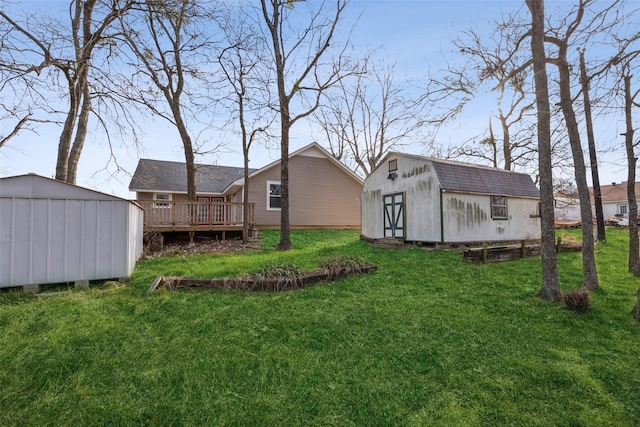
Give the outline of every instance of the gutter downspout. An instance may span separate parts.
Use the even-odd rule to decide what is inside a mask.
[[[441,243],[444,243],[444,227],[443,208],[443,191],[441,187],[440,190],[440,217],[441,237]]]

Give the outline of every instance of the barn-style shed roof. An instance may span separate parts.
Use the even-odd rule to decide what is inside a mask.
[[[442,189],[446,191],[455,191],[486,194],[497,194],[511,196],[530,197],[539,198],[539,191],[529,175],[501,169],[455,162],[434,159],[430,159],[436,171]]]
[[[129,186],[130,191],[138,191],[187,192],[187,176],[185,163],[169,161],[146,159],[140,159],[136,170]],[[199,193],[222,194],[231,183],[243,177],[243,168],[213,165],[196,164],[196,187]],[[250,169],[250,173],[256,170]]]
[[[390,152],[379,162],[378,167],[385,165],[388,160],[394,157],[403,157],[416,159],[432,165],[438,178],[442,190],[467,193],[513,196],[531,198],[539,198],[539,191],[532,179],[528,174],[504,170],[486,166],[447,160],[433,158],[411,154],[395,152]]]

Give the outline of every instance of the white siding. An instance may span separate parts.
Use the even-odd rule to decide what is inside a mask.
[[[440,210],[440,189],[434,169],[428,161],[400,156],[401,157],[390,157],[386,160],[397,160],[398,176],[394,181],[387,178],[389,174],[387,163],[381,165],[365,180],[362,197],[362,235],[371,238],[382,238],[384,224],[382,199],[384,195],[401,192],[405,192],[405,208],[406,240],[415,241],[440,241],[441,237]]]
[[[444,193],[443,197],[444,211],[443,219],[444,229],[444,238],[445,242],[496,241],[533,240],[540,238],[540,222],[537,213],[538,200],[513,197],[507,197],[508,220],[491,219],[491,203],[489,195],[479,195],[452,193]]]
[[[97,280],[130,276],[142,251],[142,209],[129,201],[36,176],[5,178],[0,181],[0,287],[67,282],[79,280]],[[47,189],[51,197],[47,198],[43,188]],[[76,197],[92,197],[86,199]]]
[[[404,193],[405,207],[405,225],[404,236],[407,241],[456,243],[470,242],[528,240],[540,239],[540,221],[538,216],[538,199],[507,197],[508,209],[508,220],[495,220],[491,218],[491,195],[443,192],[432,164],[429,160],[413,156],[390,155],[366,178],[363,189],[361,218],[363,237],[378,239],[384,237],[384,222],[383,199],[385,195],[396,193]],[[397,160],[397,178],[389,179],[388,161]],[[496,189],[496,194],[500,193],[500,189]]]

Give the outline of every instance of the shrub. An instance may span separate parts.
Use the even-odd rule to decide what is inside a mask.
[[[563,294],[563,300],[568,309],[581,313],[586,313],[590,308],[590,293],[587,289],[581,288],[568,293]]]
[[[372,264],[366,262],[364,258],[358,256],[348,255],[341,255],[343,256],[338,256],[322,258],[319,263],[320,268],[327,276],[331,281],[347,275],[360,274],[369,272],[375,268]]]
[[[262,289],[266,291],[266,283],[270,280],[275,279],[277,282],[273,290],[280,291],[284,290],[297,289],[301,286],[304,274],[301,268],[291,263],[283,262],[269,262],[262,267],[259,273],[255,274],[256,284],[260,284]]]

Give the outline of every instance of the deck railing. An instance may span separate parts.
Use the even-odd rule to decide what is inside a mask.
[[[225,202],[190,202],[168,201],[136,201],[144,210],[144,227],[189,227],[198,228],[218,226],[222,228],[226,226],[243,226],[243,203]],[[248,223],[252,226],[254,219],[254,203],[249,203]]]

